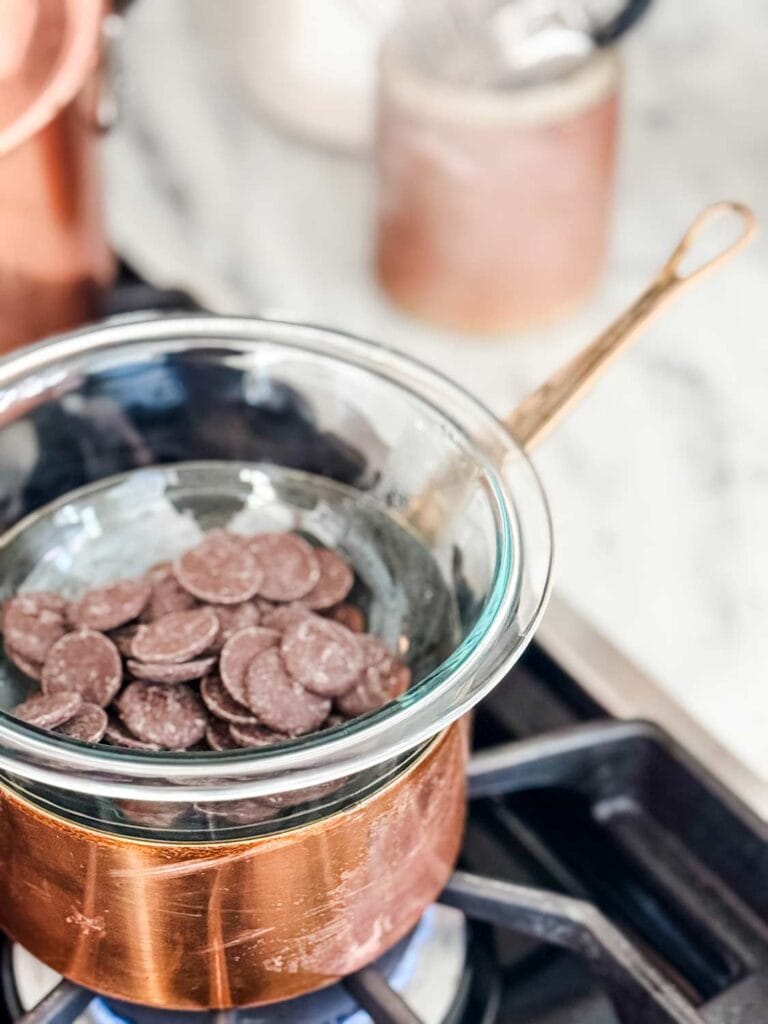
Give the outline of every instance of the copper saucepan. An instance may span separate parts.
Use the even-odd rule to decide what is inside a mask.
[[[101,129],[98,110],[104,71],[104,26],[109,7],[107,0],[0,0],[0,351],[6,351],[59,330],[67,329],[97,316],[99,294],[112,278],[113,262],[102,219],[98,142]]]
[[[363,487],[409,523],[453,582],[461,562],[461,642],[451,656],[397,702],[356,722],[276,748],[215,754],[138,754],[53,738],[1,714],[0,923],[13,938],[66,977],[108,995],[158,1007],[200,1009],[270,1003],[322,987],[374,960],[410,929],[445,884],[459,850],[464,820],[468,709],[507,672],[535,630],[549,587],[549,529],[546,504],[524,453],[630,337],[684,285],[729,257],[753,233],[753,216],[743,206],[726,202],[701,214],[648,289],[610,328],[514,411],[504,429],[477,401],[434,372],[390,351],[319,329],[234,318],[188,317],[118,322],[57,338],[0,362],[0,466],[8,459],[7,440],[37,428],[52,407],[77,419],[99,457],[76,464],[67,445],[71,421],[59,418],[54,468],[40,454],[18,469],[19,487],[2,495],[4,524],[31,512],[24,527],[8,530],[0,551],[0,572],[7,590],[13,573],[35,571],[55,543],[66,574],[69,537],[85,521],[91,540],[128,521],[137,494],[146,527],[131,552],[138,562],[152,542],[152,517],[178,508],[198,473],[213,473],[229,503],[280,492],[281,482],[264,463],[281,461]],[[743,218],[743,235],[716,258],[685,276],[680,265],[703,221],[725,210]],[[344,546],[352,537],[335,534],[332,501],[294,503],[295,521]],[[283,412],[296,395],[313,410],[316,431],[295,444]],[[155,462],[174,462],[174,456],[205,460],[119,479],[103,503],[98,481],[107,474]],[[58,501],[66,536],[48,534],[51,516],[36,517],[40,496]],[[282,808],[279,817],[258,817],[266,796]],[[59,497],[82,483],[91,485],[74,498]],[[6,561],[11,547],[29,564]],[[520,573],[510,568],[522,553]]]

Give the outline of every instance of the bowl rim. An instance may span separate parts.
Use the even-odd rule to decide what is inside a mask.
[[[551,588],[553,542],[551,517],[543,487],[531,462],[503,425],[482,402],[442,372],[391,347],[340,330],[292,321],[201,313],[145,314],[115,317],[85,328],[52,337],[0,359],[0,425],[10,406],[36,401],[62,384],[73,364],[90,362],[113,349],[176,351],[176,341],[185,349],[235,344],[243,350],[263,342],[350,364],[416,396],[460,434],[485,472],[497,514],[497,550],[493,581],[476,623],[454,652],[406,694],[382,708],[344,724],[270,748],[215,752],[154,753],[83,744],[50,734],[0,713],[0,771],[45,785],[98,796],[178,802],[237,799],[296,790],[352,775],[419,748],[466,712],[501,680],[526,648],[542,616]],[[516,621],[519,592],[513,570],[520,573],[520,587],[527,587],[525,542],[520,540],[519,511],[501,476],[512,461],[540,506],[535,514],[545,539],[542,572],[529,596],[533,606],[522,623]],[[484,451],[457,421],[458,411],[477,420],[483,429]],[[513,558],[515,542],[520,547],[518,558]],[[437,405],[433,391],[443,400]]]

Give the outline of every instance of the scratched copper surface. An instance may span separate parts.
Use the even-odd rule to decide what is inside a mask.
[[[293,830],[233,843],[174,845],[114,837],[57,819],[5,790],[0,803],[0,925],[40,959],[66,977],[108,995],[153,1006],[181,1009],[222,1008],[274,1002],[320,988],[375,959],[410,929],[447,880],[458,852],[464,820],[467,729],[461,722],[445,732],[394,781],[364,801],[330,817]]]

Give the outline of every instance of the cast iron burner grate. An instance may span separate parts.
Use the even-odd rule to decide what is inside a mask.
[[[441,896],[441,903],[463,912],[468,922],[467,960],[444,1024],[760,1024],[768,1021],[768,832],[762,823],[657,727],[642,723],[610,720],[577,683],[534,644],[517,668],[478,709],[475,719],[468,825],[460,865]],[[144,1011],[103,1001],[93,993],[64,980],[31,1011],[22,1012],[7,944],[3,960],[0,1023],[71,1024],[97,1002],[115,1022],[150,1019]],[[377,965],[344,980],[345,993],[377,1024],[417,1024],[420,1020]],[[131,276],[112,297],[109,312],[190,307],[178,293],[156,293]],[[285,1020],[280,1007],[195,1015],[160,1014],[165,1022],[190,1017],[211,1024],[247,1024]],[[333,1020],[335,1024],[361,1019],[359,1010]],[[314,1015],[300,1020],[319,1024]]]

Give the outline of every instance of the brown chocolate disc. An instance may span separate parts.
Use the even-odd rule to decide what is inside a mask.
[[[366,713],[387,704],[391,698],[388,690],[393,683],[393,677],[373,670],[366,670],[365,679],[346,694],[336,699],[336,706],[348,717],[352,718]]]
[[[106,730],[108,720],[107,715],[103,708],[93,703],[82,703],[73,716],[56,729],[57,733],[85,743],[98,743],[102,738]]]
[[[411,685],[412,679],[412,673],[410,667],[404,664],[398,662],[396,669],[396,679],[394,696],[398,696],[407,691]]]
[[[347,722],[348,718],[344,715],[337,712],[332,712],[325,721],[322,726],[323,730],[334,728]]]
[[[103,634],[90,630],[81,630],[63,635],[51,648],[43,666],[41,681],[43,691],[48,695],[65,691],[75,691],[81,695],[82,700],[105,707],[113,700],[121,685],[123,673],[122,664],[119,653],[113,642]]]
[[[220,751],[234,749],[238,749],[239,745],[231,735],[228,724],[224,721],[217,719],[213,719],[209,721],[206,731],[206,741],[211,750]]]
[[[357,637],[357,643],[362,659],[362,669],[366,669],[380,664],[386,661],[393,661],[394,657],[389,649],[379,637],[371,634],[362,634]]]
[[[157,829],[167,829],[172,827],[185,810],[183,804],[154,801],[132,800],[123,799],[116,801],[116,805],[126,819],[131,823]],[[146,745],[141,749],[149,749]]]
[[[3,619],[4,636],[6,645],[31,662],[42,663],[53,645],[65,632],[67,628],[65,618],[66,602],[58,595],[47,592],[25,592],[15,596],[6,603]]]
[[[199,803],[194,806],[198,811],[216,820],[224,819],[233,825],[253,825],[274,818],[278,812],[275,808],[271,807],[258,797],[238,800]]]
[[[140,617],[142,622],[152,622],[161,617],[172,612],[188,611],[195,607],[197,603],[195,598],[179,584],[173,572],[172,563],[162,563],[149,571],[145,577],[151,586],[151,594],[149,600]]]
[[[141,681],[129,683],[115,703],[123,722],[132,734],[147,742],[155,743],[167,750],[184,750],[204,738],[208,722],[204,706],[194,692],[184,684],[170,685],[155,685]]]
[[[281,653],[290,674],[307,689],[321,696],[339,696],[355,685],[363,665],[362,653],[356,636],[337,623],[314,616],[296,622],[285,631],[281,643]]]
[[[43,729],[53,729],[61,725],[74,715],[82,703],[80,694],[73,691],[50,694],[36,694],[10,710],[9,714],[20,720]]]
[[[219,668],[222,682],[232,697],[240,703],[244,703],[244,682],[247,669],[256,656],[279,643],[280,634],[274,630],[257,626],[244,628],[231,636],[222,649]]]
[[[287,602],[295,600],[310,592],[320,578],[320,568],[313,548],[299,535],[288,533],[266,533],[249,538],[248,548],[256,557],[263,571],[263,577],[258,589],[259,595],[272,601]]]
[[[345,694],[336,699],[336,708],[344,714],[351,717],[363,714],[383,706],[404,692],[410,684],[410,671],[390,653],[386,647],[378,638],[368,635],[363,635],[357,639],[365,662],[357,684]]]
[[[306,803],[319,801],[337,791],[344,785],[346,779],[334,780],[297,790],[267,795],[262,799],[270,806],[281,808],[293,807]]]
[[[176,663],[187,662],[207,650],[216,639],[219,628],[218,619],[213,611],[206,607],[183,612],[172,612],[149,624],[140,626],[132,641],[131,650],[134,659],[148,663]]]
[[[142,741],[137,737],[134,736],[118,718],[109,717],[105,731],[104,738],[110,744],[128,749],[152,751],[159,751],[161,748],[159,744]]]
[[[302,602],[314,610],[326,609],[343,601],[349,593],[354,583],[354,573],[348,564],[336,553],[327,549],[319,549],[315,552],[320,570],[319,580],[311,590],[302,597]]]
[[[42,664],[37,662],[31,661],[12,648],[6,643],[5,648],[5,655],[16,667],[26,675],[39,682],[42,672]]]
[[[319,727],[326,718],[331,708],[331,702],[306,690],[290,676],[279,651],[275,648],[270,648],[252,661],[246,675],[244,691],[246,704],[256,715],[263,724],[275,731],[290,735],[298,735],[309,732]]]
[[[204,601],[219,604],[235,604],[249,600],[258,592],[263,576],[258,560],[241,540],[222,531],[208,533],[201,543],[181,556],[174,564],[174,572],[179,583],[194,596]]]
[[[69,608],[68,615],[71,622],[75,627],[104,631],[115,629],[138,617],[150,598],[151,586],[147,581],[121,580],[109,585],[91,590]]]
[[[3,607],[2,619],[3,629],[6,630],[6,615],[10,607],[27,615],[34,615],[44,608],[65,615],[68,607],[68,601],[59,594],[52,591],[22,591],[4,602]]]
[[[256,722],[257,723],[246,725],[232,723],[229,727],[230,733],[236,745],[243,748],[273,746],[286,741],[288,737]]]
[[[233,634],[246,627],[260,625],[260,613],[254,602],[242,602],[238,604],[211,606],[218,618],[220,630],[217,640],[217,646],[219,650]]]
[[[131,656],[131,651],[133,639],[139,627],[138,624],[129,624],[110,632],[109,637],[115,645],[122,656],[127,658]]]
[[[212,715],[228,723],[249,724],[255,724],[257,720],[251,711],[232,697],[217,675],[208,675],[200,683],[200,695],[204,703]]]
[[[271,611],[262,614],[261,625],[278,631],[282,633],[291,625],[301,619],[305,619],[314,615],[305,605],[297,603],[292,603],[286,605],[274,607]]]
[[[364,633],[366,625],[364,613],[356,606],[346,603],[341,603],[328,610],[326,614],[329,618],[343,626],[353,633],[358,634]]]
[[[144,663],[131,659],[127,660],[127,668],[132,677],[160,684],[173,684],[186,682],[201,678],[214,666],[216,660],[213,656],[181,663],[163,664]]]
[[[173,561],[164,561],[155,564],[145,572],[144,577],[146,581],[153,585],[162,581],[173,575]]]

